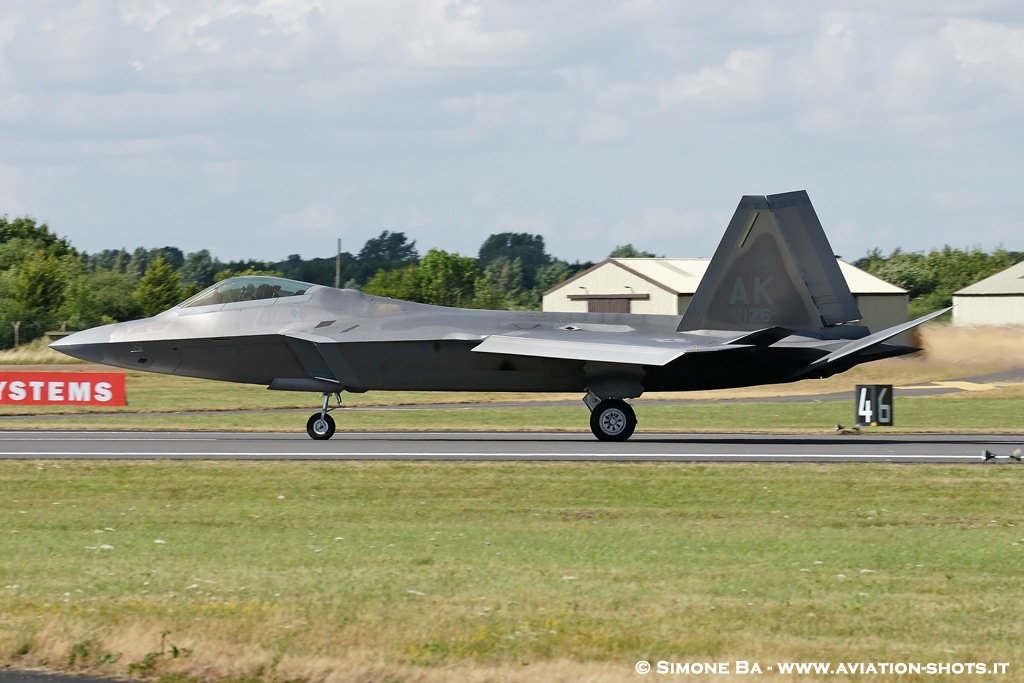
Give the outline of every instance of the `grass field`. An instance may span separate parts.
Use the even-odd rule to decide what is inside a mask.
[[[846,662],[1009,663],[1007,675],[970,680],[1024,681],[1024,574],[1024,495],[1017,466],[348,463],[72,462],[0,461],[0,664],[157,679],[165,683],[319,681],[637,681],[634,662]],[[1,428],[69,428],[279,430],[300,432],[318,397],[135,373],[128,378],[131,407],[98,414],[4,407]],[[347,395],[351,408],[335,413],[344,429],[541,429],[587,431],[584,406],[493,407],[486,401],[536,400],[537,396],[400,394]],[[920,384],[1024,365],[1019,330],[964,338],[959,330],[928,330],[926,356],[872,364],[830,380],[699,395],[706,400],[851,390],[856,383]],[[852,423],[853,400],[839,402],[638,404],[639,431],[717,431],[832,432],[834,422]],[[1024,386],[1011,382],[929,399],[896,398],[899,431],[1024,431]],[[963,676],[832,675],[830,681],[963,681]],[[482,405],[381,412],[373,406],[480,400]],[[742,680],[816,680],[768,673]],[[671,679],[721,681],[735,677],[719,675]],[[47,359],[27,355],[16,362],[41,363]]]
[[[1019,644],[1024,636],[1024,503],[1019,470],[1009,467],[898,466],[501,464],[59,463],[0,463],[0,663],[180,680],[205,679],[420,681],[465,680],[636,680],[636,660],[711,661],[1010,662],[1010,680],[1024,680]]]

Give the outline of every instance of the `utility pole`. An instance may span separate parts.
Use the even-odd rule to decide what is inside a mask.
[[[338,237],[337,244],[336,264],[335,285],[336,289],[341,287],[341,257],[342,239]]]

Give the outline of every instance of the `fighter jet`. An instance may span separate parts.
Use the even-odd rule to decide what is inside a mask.
[[[330,439],[335,431],[330,397],[370,390],[556,392],[584,392],[593,434],[602,441],[625,441],[633,434],[638,419],[629,401],[648,391],[688,391],[779,383],[832,376],[862,363],[915,352],[918,348],[884,343],[890,338],[945,312],[937,312],[875,333],[855,323],[862,318],[806,192],[743,197],[687,310],[681,315],[497,311],[438,307],[273,277],[245,276],[228,279],[151,318],[102,326],[73,334],[51,344],[52,348],[77,358],[121,368],[267,386],[274,390],[310,391],[323,394],[321,409],[309,417],[306,431],[314,440]]]

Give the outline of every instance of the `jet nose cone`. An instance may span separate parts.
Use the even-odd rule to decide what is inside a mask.
[[[110,326],[103,326],[71,334],[51,343],[49,347],[69,356],[90,362],[102,363],[110,341]]]

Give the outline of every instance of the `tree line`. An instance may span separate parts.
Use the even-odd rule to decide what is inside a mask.
[[[241,274],[265,274],[332,286],[336,276],[336,257],[304,259],[296,253],[276,262],[249,260],[222,262],[204,249],[186,254],[176,247],[111,249],[91,254],[78,251],[65,239],[30,217],[0,217],[0,348],[9,348],[57,329],[75,330],[154,315],[184,300],[220,280]],[[431,248],[423,256],[403,232],[385,231],[367,241],[359,252],[341,254],[341,284],[370,293],[418,302],[472,308],[540,310],[543,292],[594,264],[559,260],[548,253],[542,236],[523,233],[490,234],[474,258]],[[947,247],[926,253],[896,250],[887,256],[876,249],[854,263],[859,267],[910,292],[912,316],[949,305],[953,292],[1024,259],[1024,252],[964,250]],[[653,257],[629,244],[617,247],[609,257]]]
[[[1003,270],[1024,260],[1024,252],[1006,250],[1001,248],[988,253],[977,248],[967,249],[955,249],[947,245],[941,249],[924,252],[905,252],[898,248],[886,256],[877,249],[873,249],[864,257],[854,262],[855,266],[908,291],[910,301],[909,316],[913,318],[951,305],[953,293]]]
[[[334,286],[336,275],[336,257],[304,259],[296,253],[278,262],[247,260],[223,262],[204,249],[186,254],[176,247],[108,249],[95,253],[79,252],[65,239],[30,217],[0,217],[0,348],[8,348],[55,330],[75,330],[154,315],[186,299],[218,281],[237,275],[263,274]],[[593,264],[558,260],[548,253],[542,236],[522,233],[493,234],[485,240],[475,259],[433,248],[421,257],[414,242],[401,232],[385,231],[367,241],[358,253],[341,253],[341,285],[372,293],[421,302],[470,307],[539,310],[543,291]],[[635,252],[630,245],[618,249]]]

